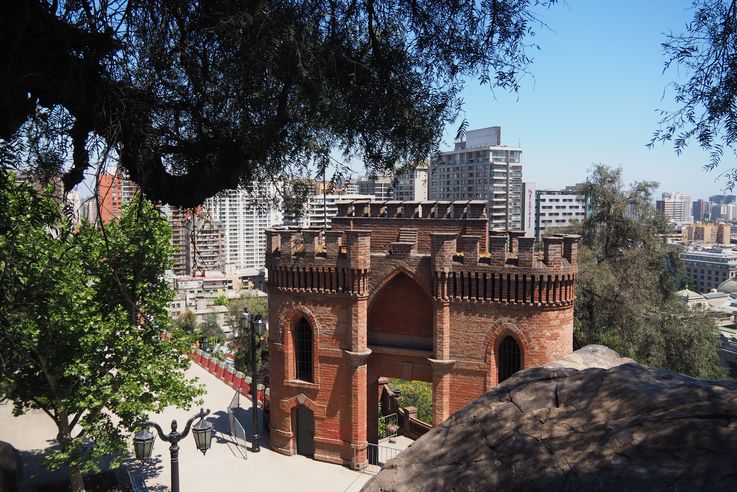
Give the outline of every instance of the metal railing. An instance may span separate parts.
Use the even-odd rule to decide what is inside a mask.
[[[227,409],[228,422],[229,432],[241,455],[245,459],[247,459],[247,439],[245,430],[234,414],[234,409],[239,408],[240,404],[240,393],[237,389]]]
[[[380,440],[389,438],[393,438],[397,436],[398,431],[399,427],[398,422],[398,415],[395,413],[393,413],[388,415],[379,417],[379,438]]]
[[[366,443],[367,445],[366,451],[367,459],[367,463],[359,461],[359,448],[354,445],[354,457],[353,461],[354,469],[358,471],[366,470],[366,463],[370,469],[370,467],[374,467],[383,468],[387,462],[397,456],[402,450],[392,447],[370,443]]]

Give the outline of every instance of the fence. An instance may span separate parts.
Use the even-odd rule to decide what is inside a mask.
[[[245,430],[236,417],[233,410],[240,407],[240,393],[237,389],[227,409],[229,432],[235,443],[240,453],[244,459],[247,459],[247,439]]]
[[[398,415],[395,413],[388,415],[379,417],[379,439],[395,438],[397,435],[399,427],[398,420]]]
[[[367,455],[369,468],[372,467],[376,467],[383,468],[386,463],[398,455],[402,450],[393,447],[375,444],[371,443],[367,443],[367,447],[366,451]],[[364,463],[360,463],[358,457],[358,448],[354,446],[354,458],[353,462],[355,470],[362,470]]]

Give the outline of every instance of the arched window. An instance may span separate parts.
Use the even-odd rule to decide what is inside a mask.
[[[499,347],[498,368],[498,383],[500,383],[508,378],[521,369],[521,351],[519,345],[511,335],[504,338]]]
[[[313,335],[312,328],[309,323],[305,318],[301,318],[296,327],[295,332],[295,351],[296,373],[296,379],[309,382],[313,382]]]

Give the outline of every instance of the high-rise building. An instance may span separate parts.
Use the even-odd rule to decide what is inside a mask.
[[[699,199],[693,202],[692,209],[692,214],[694,222],[702,222],[710,219],[710,210],[711,206],[710,202],[702,199]]]
[[[586,217],[586,204],[579,198],[578,191],[581,185],[579,184],[573,186],[569,186],[562,190],[536,190],[535,197],[536,220],[535,227],[535,237],[539,239],[546,235],[546,231],[552,228],[564,227],[570,225],[574,220],[579,221],[583,221]]]
[[[123,171],[119,170],[112,174],[108,173],[101,173],[98,178],[97,191],[99,198],[99,216],[103,223],[108,223],[113,219],[119,217],[122,213],[124,206],[131,202],[133,198],[139,189],[137,185],[127,177]]]
[[[709,201],[713,204],[724,205],[730,204],[737,203],[737,196],[733,195],[713,195],[709,197]]]
[[[381,175],[380,176],[372,177],[366,176],[358,181],[359,194],[364,195],[372,195],[379,201],[384,201],[394,199],[392,183],[392,176]]]
[[[688,224],[693,222],[692,211],[692,205],[691,196],[677,192],[663,192],[661,200],[656,201],[656,209],[675,224],[680,225]]]
[[[331,228],[331,220],[338,212],[337,204],[342,201],[367,200],[374,200],[375,196],[356,194],[352,195],[322,194],[313,194],[308,196],[307,200],[304,205],[302,215],[298,217],[292,214],[284,214],[283,221],[283,225],[293,226],[305,228]]]
[[[274,208],[265,203],[260,203],[256,196],[265,195],[268,190],[257,190],[257,193],[251,193],[243,189],[237,189],[224,191],[206,200],[204,206],[212,218],[220,224],[225,240],[224,262],[226,266],[232,265],[237,269],[260,269],[264,267],[265,230],[270,227],[281,222],[281,213]]]
[[[93,225],[97,224],[98,218],[99,217],[97,205],[97,198],[93,196],[86,199],[81,203],[80,210],[80,217],[86,219]]]
[[[397,175],[396,184],[394,188],[394,199],[402,201],[424,201],[428,199],[428,186],[429,162],[422,162],[404,172]]]
[[[501,128],[497,126],[467,132],[466,141],[456,142],[454,150],[440,153],[439,157],[431,164],[429,174],[429,200],[486,200],[488,204],[486,211],[491,227],[495,229],[518,230],[522,228],[522,175],[521,148],[501,146]]]
[[[173,270],[175,275],[192,275],[206,271],[225,271],[225,236],[219,223],[212,218],[208,211],[200,207],[193,209],[183,209],[176,207],[165,206],[161,208],[167,216],[169,224],[172,230],[173,262]]]

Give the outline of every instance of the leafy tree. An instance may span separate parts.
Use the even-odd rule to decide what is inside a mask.
[[[718,166],[725,151],[735,151],[737,140],[737,58],[737,0],[694,0],[692,4],[693,20],[687,25],[684,34],[670,34],[662,45],[667,58],[665,68],[675,67],[678,76],[683,82],[677,81],[672,84],[676,110],[664,111],[660,126],[653,136],[651,146],[656,142],[672,142],[675,150],[679,154],[691,141],[696,141],[700,147],[709,153],[709,159],[705,166],[710,171]],[[737,168],[725,172],[732,187],[737,180]]]
[[[138,199],[120,220],[107,225],[104,234],[85,223],[76,231],[64,222],[50,187],[39,194],[7,173],[0,171],[0,314],[0,346],[13,348],[4,352],[0,369],[0,396],[12,400],[15,415],[39,408],[56,423],[58,446],[47,450],[50,466],[68,465],[73,490],[84,490],[82,473],[97,470],[100,457],[110,455],[116,460],[127,453],[126,434],[141,417],[170,405],[188,406],[200,390],[182,377],[189,360],[182,354],[192,345],[174,329],[170,336],[161,336],[168,324],[167,305],[173,297],[162,276],[169,263],[169,228],[150,204]]]
[[[198,325],[197,331],[201,341],[201,344],[205,346],[206,349],[213,350],[220,346],[226,339],[225,333],[221,327],[217,322],[215,314],[209,314],[203,322]]]
[[[428,423],[432,423],[433,400],[432,395],[432,387],[430,383],[419,381],[410,381],[391,378],[390,382],[391,388],[398,388],[401,392],[400,406],[405,407],[414,406],[417,410],[417,415],[418,419]]]
[[[176,324],[179,329],[186,333],[191,334],[195,333],[197,327],[197,323],[196,316],[191,310],[187,308],[179,315],[175,321]]]
[[[594,168],[589,179],[580,192],[593,212],[582,222],[573,226],[571,231],[582,235],[576,291],[575,322],[575,336],[580,344],[601,343],[643,363],[667,368],[698,377],[712,377],[724,375],[718,368],[719,335],[714,321],[708,314],[692,312],[674,296],[683,274],[683,267],[677,247],[665,244],[660,235],[669,232],[670,228],[662,215],[655,212],[651,202],[652,193],[658,184],[649,182],[634,183],[630,189],[624,189],[620,170],[599,165]]]
[[[68,0],[6,0],[0,8],[0,137],[3,150],[31,167],[63,168],[67,156],[73,163],[63,176],[67,191],[82,181],[85,171],[103,161],[107,150],[113,150],[121,165],[149,199],[191,209],[219,191],[266,177],[278,178],[294,163],[315,163],[324,170],[333,148],[360,157],[375,169],[423,159],[438,145],[445,124],[460,114],[462,82],[471,76],[496,87],[514,90],[530,62],[525,50],[530,44],[538,6],[552,4],[556,0],[392,0],[250,1],[238,0],[165,2]]]
[[[242,295],[239,299],[230,300],[229,305],[228,319],[234,335],[231,345],[235,352],[234,365],[238,370],[247,373],[251,373],[251,334],[250,327],[242,327],[240,320],[242,314],[245,308],[253,315],[261,315],[264,320],[268,319],[268,303],[266,297]],[[268,372],[268,331],[258,343],[257,348],[258,353],[257,357],[262,369],[259,379],[263,380],[263,375]]]

